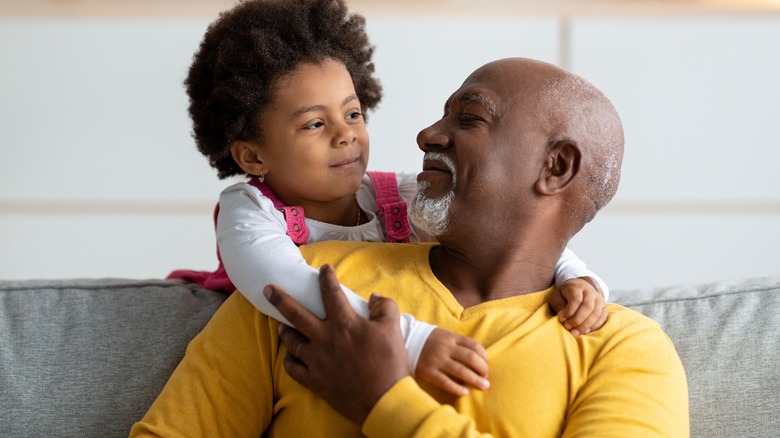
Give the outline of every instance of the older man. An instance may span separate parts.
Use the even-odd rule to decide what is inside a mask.
[[[370,301],[372,316],[367,320],[356,316],[346,303],[330,266],[322,270],[323,299],[329,318],[320,321],[275,287],[265,289],[269,298],[300,332],[282,326],[258,312],[238,294],[231,296],[196,340],[151,410],[133,430],[163,435],[280,436],[469,436],[484,433],[505,436],[687,436],[688,428],[686,380],[674,347],[655,322],[627,309],[611,304],[608,324],[594,334],[572,338],[548,309],[555,264],[570,238],[612,198],[618,185],[623,145],[622,125],[610,101],[590,83],[553,65],[526,59],[506,59],[487,64],[473,73],[446,103],[443,118],[419,134],[418,142],[425,155],[419,192],[412,207],[414,220],[437,236],[440,244],[401,245],[340,242],[319,244],[301,249],[313,265],[332,264],[340,280],[365,297],[376,291]],[[491,388],[456,399],[415,381],[409,374],[398,326],[398,310],[389,297],[406,313],[481,341],[489,353]]]

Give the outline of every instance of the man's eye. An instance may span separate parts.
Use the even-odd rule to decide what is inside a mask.
[[[475,122],[482,121],[482,119],[478,116],[471,114],[461,114],[460,118],[460,122],[463,124],[470,124]]]
[[[325,124],[320,121],[317,121],[305,126],[304,125],[304,129],[312,129],[310,130],[316,129],[324,125]]]

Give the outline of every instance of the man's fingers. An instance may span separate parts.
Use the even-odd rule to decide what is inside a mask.
[[[267,285],[263,290],[264,295],[269,302],[276,307],[279,312],[294,326],[302,333],[306,336],[311,337],[319,332],[319,326],[322,322],[317,316],[299,304],[295,299],[290,296],[280,287],[273,285]]]
[[[296,381],[304,386],[309,386],[309,374],[308,369],[304,363],[293,355],[288,352],[285,356],[283,361],[285,369],[288,375]]]
[[[376,321],[391,321],[396,324],[399,322],[400,314],[397,304],[394,300],[384,297],[376,293],[375,293],[370,296],[368,304],[369,306],[369,319]]]
[[[334,269],[331,265],[326,264],[321,267],[319,273],[319,278],[323,304],[328,318],[341,318],[342,316],[353,315],[354,313],[341,287]]]
[[[288,352],[297,358],[301,358],[302,351],[310,341],[296,329],[280,323],[279,328],[279,336],[283,344],[287,348]]]

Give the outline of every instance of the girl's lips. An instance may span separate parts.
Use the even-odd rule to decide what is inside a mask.
[[[330,166],[330,167],[337,168],[346,168],[350,167],[356,163],[359,159],[359,157],[351,159],[349,159],[335,164]]]

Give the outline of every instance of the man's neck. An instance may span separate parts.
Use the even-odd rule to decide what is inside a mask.
[[[430,256],[431,269],[439,281],[449,289],[455,299],[465,308],[493,300],[541,291],[551,286],[554,281],[556,258],[551,257],[549,248],[539,251],[520,251],[486,254],[475,254],[472,248],[467,255],[449,247],[441,246],[432,250]]]

